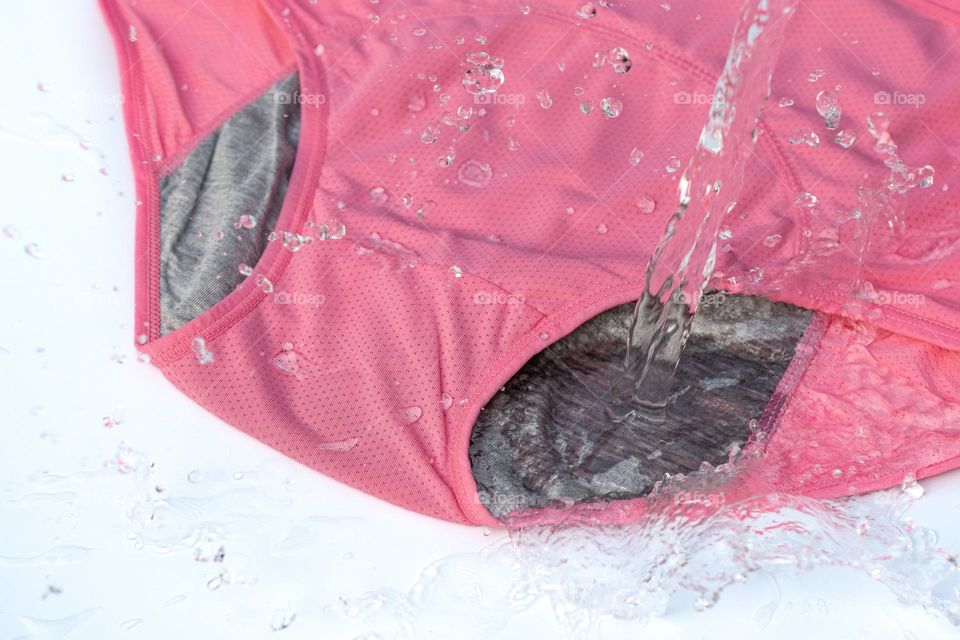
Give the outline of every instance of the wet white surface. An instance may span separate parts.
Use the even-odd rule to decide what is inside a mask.
[[[215,419],[179,393],[152,366],[139,362],[132,342],[134,193],[122,126],[118,76],[111,43],[94,2],[16,0],[0,8],[0,52],[5,60],[0,108],[0,222],[0,266],[3,299],[0,330],[0,638],[355,638],[372,631],[366,622],[375,618],[382,637],[465,638],[563,638],[570,621],[560,622],[546,595],[521,610],[503,611],[497,598],[512,585],[507,534],[450,525],[400,510],[334,482],[300,466]],[[771,568],[726,591],[715,608],[700,614],[682,593],[673,598],[666,614],[647,623],[599,621],[591,633],[598,638],[942,638],[960,635],[955,627],[916,606],[902,606],[886,588],[852,569],[824,568],[801,574]],[[927,493],[909,509],[915,522],[938,531],[942,548],[960,549],[960,472],[922,482]],[[390,606],[378,615],[353,610],[348,603],[368,592],[381,592]],[[438,560],[453,588],[438,594],[420,574]]]

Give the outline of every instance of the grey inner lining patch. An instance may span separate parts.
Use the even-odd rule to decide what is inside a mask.
[[[749,421],[760,417],[795,353],[796,347],[814,316],[810,311],[756,297],[713,293],[705,297],[679,365],[665,424],[637,429],[602,420],[602,407],[610,398],[610,387],[621,366],[633,304],[625,304],[599,315],[530,360],[484,408],[471,434],[470,459],[481,500],[496,518],[527,508],[544,506],[553,501],[580,502],[598,498],[616,499],[643,496],[666,474],[688,473],[699,468],[704,461],[715,465],[727,462],[732,446],[744,444],[750,434]]]
[[[165,334],[177,329],[219,302],[238,286],[245,277],[238,268],[242,264],[254,266],[266,247],[268,234],[273,230],[287,190],[299,140],[300,110],[296,100],[289,99],[299,88],[298,74],[294,74],[278,82],[259,98],[236,113],[197,147],[174,172],[162,179],[160,186],[160,333]],[[250,215],[257,223],[252,229],[237,225],[242,215]]]

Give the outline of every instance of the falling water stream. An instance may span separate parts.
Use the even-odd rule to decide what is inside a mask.
[[[647,267],[645,289],[636,306],[626,348],[625,374],[616,386],[616,399],[608,409],[615,421],[631,420],[664,421],[669,391],[702,294],[714,269],[719,230],[724,216],[735,207],[742,187],[744,166],[757,139],[761,115],[770,95],[770,82],[786,28],[797,0],[747,0],[736,28],[724,68],[715,85],[709,116],[678,186],[678,205]]]

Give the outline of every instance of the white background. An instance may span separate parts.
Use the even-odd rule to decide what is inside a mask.
[[[333,482],[290,461],[213,418],[176,391],[152,366],[139,362],[132,341],[134,215],[136,206],[122,125],[117,68],[108,34],[94,1],[6,1],[0,10],[0,50],[3,72],[0,99],[0,225],[16,228],[0,240],[0,638],[355,638],[368,631],[367,618],[341,603],[367,592],[381,592],[389,605],[380,614],[382,637],[564,637],[546,597],[513,616],[492,606],[480,614],[472,603],[510,585],[511,576],[478,552],[510,541],[504,532],[459,527],[408,513]],[[710,638],[936,638],[960,635],[955,627],[917,607],[901,606],[885,588],[853,570],[823,568],[797,575],[782,570],[752,573],[746,582],[726,590],[716,608],[699,614],[679,595],[664,615],[644,624],[601,622],[593,637]],[[909,512],[918,523],[938,530],[942,547],[960,549],[960,473],[925,481],[926,495]],[[455,592],[423,592],[422,571],[437,560],[456,575],[441,584],[457,586]],[[43,257],[28,256],[27,244],[36,243]],[[107,415],[121,420],[111,429],[102,424]],[[211,558],[223,546],[222,562]]]

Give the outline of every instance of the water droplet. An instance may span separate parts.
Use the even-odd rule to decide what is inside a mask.
[[[438,120],[430,120],[425,126],[420,135],[420,141],[424,144],[432,144],[436,142],[439,137],[440,131],[440,126]]]
[[[439,403],[441,408],[444,412],[450,409],[453,403],[453,399],[452,396],[446,393],[443,393],[440,398]]]
[[[681,163],[679,159],[675,156],[671,156],[667,162],[666,169],[667,173],[672,174],[680,169]]]
[[[541,332],[538,337],[542,341],[547,341],[550,337],[549,333],[545,332]]]
[[[388,197],[386,191],[383,187],[379,186],[372,188],[369,192],[369,197],[371,201],[375,204],[379,205],[383,205],[387,203]]]
[[[304,246],[308,244],[312,241],[312,238],[308,236],[304,236],[293,232],[284,231],[282,235],[282,246],[286,249],[292,252],[297,252]]]
[[[635,204],[639,211],[644,214],[650,214],[654,212],[656,207],[656,203],[653,197],[648,194],[644,194],[637,199]]]
[[[552,106],[553,102],[552,98],[546,88],[538,90],[535,96],[541,108],[545,110],[550,108]]]
[[[616,118],[622,113],[623,105],[621,101],[615,98],[608,97],[602,99],[600,102],[601,111],[609,118]]]
[[[585,115],[589,115],[594,109],[594,104],[589,100],[585,100],[580,103],[579,106],[580,111]]]
[[[281,347],[280,353],[273,358],[273,364],[279,371],[288,376],[294,377],[298,379],[302,379],[301,372],[302,368],[301,363],[301,356],[295,351],[292,343],[286,341]]]
[[[462,163],[458,171],[458,178],[459,182],[465,185],[477,188],[483,188],[487,186],[492,178],[493,172],[489,164],[481,161],[471,159]]]
[[[2,230],[3,235],[8,238],[13,239],[18,238],[20,234],[18,229],[12,225],[5,225]]]
[[[63,174],[60,179],[64,182],[70,183],[74,182],[75,178],[74,174],[73,174],[67,173],[69,174]]]
[[[641,163],[644,156],[644,151],[638,147],[634,147],[630,152],[629,157],[629,161],[632,165],[637,166]]]
[[[792,107],[795,103],[793,99],[788,97],[781,97],[778,103],[779,107],[785,108]]]
[[[577,9],[576,15],[580,18],[586,20],[592,19],[597,16],[598,10],[596,6],[593,2],[586,2]]]
[[[320,241],[329,240],[339,240],[344,238],[346,234],[346,228],[344,223],[338,220],[334,219],[316,226],[316,236]]]
[[[314,49],[314,54],[317,56],[322,56],[325,52],[325,48],[323,44],[318,44]]]
[[[427,200],[422,203],[418,209],[417,212],[418,217],[424,218],[435,210],[438,204],[433,200]]]
[[[719,239],[724,240],[728,240],[732,238],[734,234],[732,230],[728,227],[724,227],[719,230],[718,235]]]
[[[412,35],[416,37],[424,37],[427,33],[427,29],[424,27],[416,27],[411,30]]]
[[[608,226],[602,223],[598,225],[597,230],[599,234],[606,234],[608,230]]]
[[[256,284],[259,289],[264,293],[268,294],[273,291],[273,285],[271,281],[264,275],[261,274],[256,276]]]
[[[848,129],[844,129],[837,133],[834,139],[835,143],[846,149],[851,147],[855,143],[857,136],[856,130]]]
[[[832,91],[825,90],[818,93],[816,99],[816,105],[818,113],[825,118],[826,127],[831,130],[837,129],[841,118],[841,109],[836,94]]]
[[[314,446],[320,450],[342,452],[348,451],[354,448],[359,442],[359,438],[354,437],[339,441],[325,442],[316,443]]]
[[[626,49],[619,47],[609,50],[608,59],[615,72],[622,75],[630,71],[632,67],[632,62]]]
[[[475,52],[467,55],[467,61],[471,66],[466,69],[461,78],[461,82],[466,91],[473,95],[482,95],[495,93],[506,80],[502,70],[503,62],[500,58],[492,58],[485,52]]]
[[[252,267],[241,262],[238,266],[238,270],[242,275],[247,276],[252,275],[253,271]]]
[[[33,258],[38,259],[43,259],[45,256],[45,254],[41,247],[35,242],[32,242],[25,245],[24,250],[27,255]]]
[[[823,69],[818,69],[808,74],[808,81],[812,83],[816,82],[827,74]]]
[[[814,194],[807,192],[800,192],[795,199],[795,204],[800,207],[809,208],[815,207],[818,203],[818,198]]]
[[[192,345],[192,351],[197,361],[201,365],[205,365],[213,361],[214,359],[213,353],[206,349],[205,340],[201,337],[198,336],[194,338]]]
[[[420,406],[415,405],[402,409],[400,412],[400,416],[404,423],[408,425],[415,423],[422,417],[422,410]]]
[[[772,248],[778,245],[782,241],[782,236],[778,234],[773,234],[768,236],[763,240],[763,244],[769,248]]]
[[[409,208],[413,203],[413,197],[410,193],[405,193],[401,198],[401,202],[405,208]]]
[[[812,147],[815,147],[819,145],[820,141],[819,135],[812,131],[806,131],[799,128],[792,130],[789,140],[790,144],[805,144]]]
[[[131,42],[136,42],[138,38],[137,34],[137,30],[135,25],[129,25],[128,30],[128,40]]]
[[[255,227],[257,223],[256,219],[250,215],[245,214],[240,216],[237,223],[240,228],[251,229]]]
[[[274,631],[280,631],[285,629],[291,625],[296,619],[296,612],[291,606],[276,610],[271,621],[271,629]]]
[[[508,137],[507,143],[508,150],[513,151],[518,151],[520,148],[520,143],[516,136],[512,135]]]

